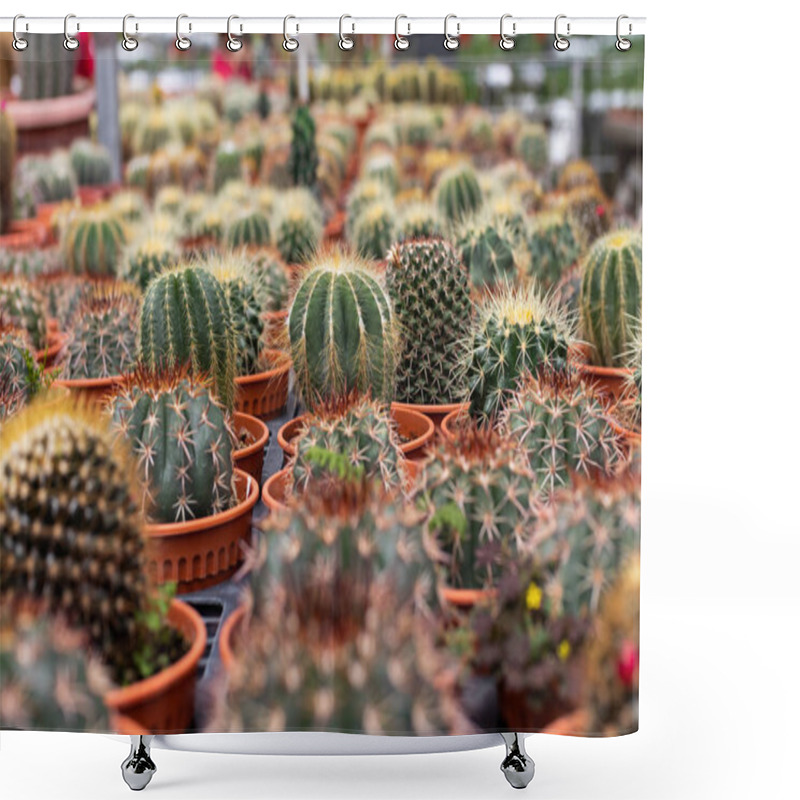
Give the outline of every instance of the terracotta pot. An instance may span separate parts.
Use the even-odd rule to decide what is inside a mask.
[[[434,426],[430,418],[419,412],[393,403],[391,407],[391,417],[396,423],[398,434],[404,439],[409,440],[401,444],[400,450],[408,460],[415,461],[424,459],[426,447],[432,439],[434,434]],[[284,465],[295,454],[296,448],[293,440],[298,436],[307,416],[304,414],[282,425],[278,432],[278,441],[284,453]]]
[[[48,229],[37,217],[23,220],[16,220],[12,222],[10,230],[11,233],[29,234],[33,238],[36,248],[42,248],[45,244],[47,239]]]
[[[442,421],[441,426],[441,433],[444,438],[452,442],[455,441],[458,435],[458,423],[460,418],[467,418],[466,411],[467,407],[465,403],[464,405],[447,414]]]
[[[226,620],[220,631],[219,638],[219,651],[220,657],[223,667],[226,672],[230,672],[235,660],[235,650],[238,640],[241,635],[246,614],[246,607],[243,605],[239,605]]]
[[[559,697],[556,689],[548,696],[546,701],[538,707],[533,706],[526,690],[511,691],[501,682],[498,688],[500,710],[507,729],[524,732],[543,731],[557,720],[573,710],[566,701]]]
[[[235,383],[237,388],[235,406],[237,411],[263,419],[269,419],[279,414],[286,405],[288,395],[289,373],[291,366],[291,359],[283,352],[270,349],[263,354],[276,366],[264,372],[254,375],[235,377]]]
[[[337,211],[328,222],[325,228],[324,235],[326,239],[331,242],[338,242],[343,238],[346,216],[344,211]]]
[[[178,600],[173,600],[168,611],[168,623],[185,636],[189,644],[189,651],[173,665],[150,677],[125,687],[108,692],[103,699],[112,717],[112,724],[116,730],[133,725],[141,728],[150,733],[180,733],[186,731],[193,723],[197,667],[206,647],[207,637],[206,628],[202,618],[192,607]]]
[[[94,405],[100,407],[104,406],[110,398],[114,396],[123,378],[120,374],[106,378],[88,379],[55,379],[52,385],[67,389],[78,397],[88,405]]]
[[[490,601],[496,594],[496,589],[479,589],[457,588],[442,586],[440,592],[443,600],[448,604],[460,609],[468,610],[472,608],[476,605],[481,605]]]
[[[441,429],[443,420],[450,414],[456,411],[465,410],[468,408],[468,403],[463,403],[443,404],[439,405],[435,404],[428,405],[422,404],[415,404],[395,402],[393,406],[400,409],[405,409],[418,412],[430,418],[434,425],[434,435],[439,436]]]
[[[253,443],[240,448],[235,451],[233,457],[235,467],[253,477],[261,487],[265,451],[269,438],[269,429],[262,421],[250,415],[239,412],[233,412],[233,423],[237,436],[242,429],[246,430],[254,439]]]
[[[62,351],[68,340],[69,336],[66,332],[57,332],[52,333],[48,332],[47,337],[47,344],[45,348],[36,352],[35,355],[38,363],[45,368],[53,366]]]
[[[282,310],[280,311],[266,312],[261,315],[266,324],[266,329],[265,334],[267,342],[272,345],[278,345],[283,337],[289,310]]]
[[[0,250],[25,251],[30,251],[35,249],[39,246],[35,233],[30,230],[16,231],[12,230],[0,236]]]
[[[612,401],[616,401],[624,395],[632,373],[631,369],[592,366],[588,364],[577,364],[578,372],[586,383],[594,387],[597,394],[604,395]]]
[[[46,329],[48,336],[59,332],[59,322],[57,319],[49,318],[46,321]]]
[[[559,717],[545,727],[542,732],[544,733],[571,736],[586,736],[588,732],[589,720],[589,712],[585,709],[578,709],[570,713]]]
[[[149,561],[148,568],[154,582],[160,584],[176,581],[178,593],[187,593],[220,583],[235,573],[244,558],[240,543],[250,539],[252,512],[258,500],[258,483],[247,474],[236,468],[235,479],[238,502],[233,508],[217,514],[184,522],[146,525],[145,530],[148,540],[147,556]]]
[[[261,495],[264,503],[267,507],[270,513],[280,511],[286,508],[286,500],[292,485],[292,476],[289,468],[284,468],[271,476],[264,484]]]
[[[613,416],[608,416],[606,418],[610,427],[619,435],[624,439],[626,444],[632,449],[641,447],[641,432],[630,430],[621,425]]]
[[[104,184],[106,185],[88,186],[79,186],[76,193],[81,205],[86,206],[95,205],[109,199],[117,191],[119,187],[113,184]]]

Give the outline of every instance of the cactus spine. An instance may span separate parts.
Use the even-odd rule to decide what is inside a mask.
[[[267,250],[259,253],[251,262],[250,267],[257,300],[264,312],[277,312],[287,309],[289,297],[289,278],[286,266],[276,251]]]

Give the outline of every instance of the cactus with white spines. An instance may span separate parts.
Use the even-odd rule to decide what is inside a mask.
[[[45,348],[47,344],[46,315],[45,297],[33,284],[20,280],[0,282],[0,312],[2,312],[4,324],[13,326],[25,332],[33,348],[37,350]]]
[[[288,269],[276,250],[267,249],[261,251],[250,259],[250,272],[257,299],[264,312],[276,312],[285,310],[288,306],[290,291],[290,283]]]
[[[576,262],[581,252],[580,244],[572,223],[566,214],[556,211],[550,211],[537,214],[532,221],[528,236],[528,248],[530,255],[530,274],[544,286],[548,288],[554,287],[568,268]]]
[[[362,167],[361,174],[362,179],[367,180],[377,180],[383,183],[387,188],[391,194],[396,194],[400,186],[400,180],[396,158],[391,152],[381,152],[368,157],[365,161]]]
[[[174,184],[170,184],[160,188],[156,194],[153,203],[153,209],[155,214],[164,214],[174,217],[180,212],[186,200],[186,194],[182,187]]]
[[[5,326],[0,317],[0,421],[11,415],[29,399],[38,382],[38,376],[33,357],[29,349],[27,336],[21,331],[9,326]]]
[[[458,223],[479,210],[483,202],[483,194],[474,168],[469,163],[461,163],[447,169],[439,176],[434,191],[437,205],[442,216],[451,224]]]
[[[235,248],[244,246],[256,248],[268,246],[271,242],[271,231],[268,217],[262,211],[246,209],[237,214],[227,227],[225,238],[228,247]]]
[[[77,213],[68,223],[63,236],[63,246],[66,265],[71,272],[78,274],[86,273],[92,277],[115,277],[120,254],[128,239],[128,229],[119,216],[108,207],[100,207]]]
[[[176,266],[180,258],[180,251],[175,240],[168,236],[163,236],[148,228],[137,236],[124,250],[120,260],[118,274],[121,280],[134,284],[143,292],[154,278],[163,272]]]
[[[96,144],[88,140],[76,140],[70,150],[70,161],[79,186],[95,186],[109,184],[112,180],[112,164],[111,157],[107,149],[101,145]]]
[[[468,269],[472,283],[477,288],[491,288],[499,284],[514,282],[524,261],[524,257],[510,227],[500,220],[495,221],[490,216],[482,215],[466,220],[459,228],[455,242],[464,263]]]
[[[356,222],[366,210],[373,205],[391,202],[391,195],[384,183],[377,180],[358,181],[348,195],[346,209],[347,228],[346,233],[348,239],[352,241]]]
[[[125,190],[115,194],[109,202],[109,208],[121,218],[125,223],[136,223],[142,221],[147,214],[147,202],[141,192],[134,190]]]
[[[225,141],[218,146],[214,159],[213,178],[214,190],[218,192],[230,181],[240,181],[242,177],[242,154],[240,150],[233,142]]]
[[[396,241],[402,242],[409,240],[439,237],[445,235],[445,225],[433,203],[418,201],[409,203],[400,209],[395,235]]]
[[[323,229],[323,213],[318,201],[308,189],[298,188],[284,193],[277,202],[274,216],[275,236],[275,244],[283,260],[289,264],[303,263],[313,256],[322,241]]]
[[[393,203],[381,202],[372,204],[361,213],[355,223],[351,242],[363,257],[374,260],[383,260],[395,238],[395,221],[396,211]]]

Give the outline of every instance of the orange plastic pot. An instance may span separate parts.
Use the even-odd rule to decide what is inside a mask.
[[[45,368],[53,366],[66,344],[69,336],[66,332],[48,332],[47,337],[47,343],[44,349],[36,351],[35,356],[39,364]]]
[[[479,589],[457,588],[442,586],[440,592],[443,600],[450,605],[460,609],[469,610],[475,606],[488,603],[496,594],[496,589]]]
[[[292,475],[289,468],[284,468],[271,476],[264,484],[262,491],[262,500],[271,513],[280,511],[286,509],[286,500],[292,486]]]
[[[233,412],[233,424],[237,435],[241,429],[246,430],[255,441],[251,444],[238,449],[233,453],[234,466],[254,478],[259,486],[261,485],[264,459],[265,455],[265,448],[269,439],[269,429],[262,421],[250,415],[239,412]]]
[[[109,710],[115,730],[130,729],[133,725],[147,732],[164,734],[184,732],[191,726],[194,714],[196,674],[198,665],[207,643],[207,635],[205,625],[199,614],[187,604],[174,599],[170,606],[167,619],[170,625],[185,636],[189,644],[189,651],[173,665],[150,677],[125,687],[108,692],[103,699]]]
[[[242,632],[244,622],[246,613],[246,607],[240,604],[231,614],[227,619],[220,630],[219,643],[219,651],[220,657],[223,667],[226,672],[230,672],[235,661],[235,649]]]
[[[266,322],[266,333],[265,331],[266,340],[269,344],[278,345],[281,340],[288,316],[288,310],[264,312],[261,318]]]
[[[269,419],[279,414],[285,406],[288,398],[289,373],[291,366],[291,359],[282,351],[269,349],[263,355],[278,366],[255,375],[235,377],[236,389],[235,407],[237,411],[263,419]]]
[[[33,239],[35,247],[40,248],[46,244],[48,233],[48,227],[40,221],[37,216],[29,219],[21,220],[16,220],[11,224],[10,233],[29,234]]]
[[[467,406],[464,404],[447,414],[442,421],[441,428],[442,436],[449,441],[453,442],[457,440],[459,421],[468,419],[466,412]]]
[[[29,251],[36,249],[39,245],[35,232],[28,230],[17,231],[12,230],[0,236],[0,250]]]
[[[122,376],[117,375],[106,378],[88,379],[56,379],[52,385],[67,389],[89,405],[94,405],[100,407],[104,406],[110,398],[114,396],[122,380]]]
[[[603,395],[612,401],[616,401],[625,395],[632,373],[630,369],[622,368],[600,367],[579,363],[577,367],[578,371],[585,383],[593,387],[597,394]]]
[[[233,575],[243,560],[242,542],[250,539],[252,512],[258,500],[258,484],[251,476],[241,470],[235,469],[235,485],[238,503],[232,508],[217,514],[184,522],[146,525],[148,567],[152,580],[158,584],[176,581],[178,593],[186,593],[218,584]]]
[[[468,407],[468,403],[438,404],[415,404],[395,402],[393,406],[400,409],[406,409],[420,413],[431,419],[434,425],[435,435],[438,435],[441,430],[443,420],[450,414],[456,411],[464,410]]]
[[[624,427],[615,419],[611,416],[606,417],[606,418],[610,427],[619,435],[623,438],[627,445],[631,448],[637,448],[641,446],[641,432],[630,430]]]

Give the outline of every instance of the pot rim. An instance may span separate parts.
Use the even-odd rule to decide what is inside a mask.
[[[284,510],[287,506],[285,500],[275,498],[270,491],[272,487],[291,476],[291,471],[290,467],[285,467],[280,470],[272,474],[265,482],[262,488],[261,493],[262,500],[267,507],[272,511]]]
[[[244,375],[235,377],[235,384],[238,386],[245,386],[260,382],[277,378],[288,372],[291,367],[291,360],[289,356],[282,351],[270,348],[263,351],[265,355],[274,355],[276,359],[281,361],[280,365],[265,371],[251,375]]]
[[[246,425],[251,424],[259,429],[264,428],[254,443],[238,449],[234,450],[234,459],[244,459],[254,454],[265,447],[269,440],[270,436],[270,432],[268,426],[261,420],[249,414],[243,412],[235,411],[232,416],[235,425],[238,419],[240,424]]]

